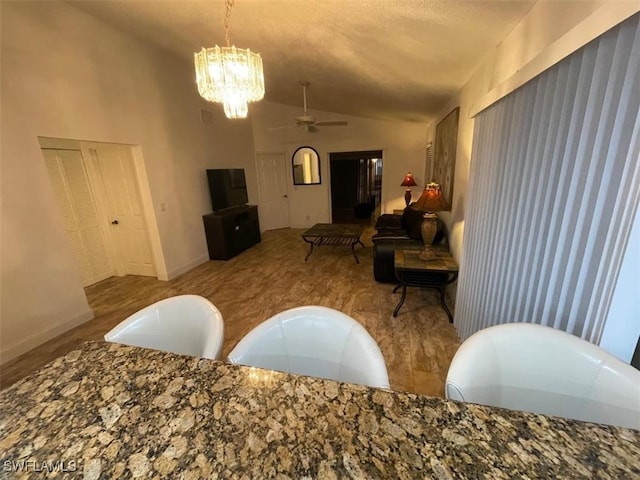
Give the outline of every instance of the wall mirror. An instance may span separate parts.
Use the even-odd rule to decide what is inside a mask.
[[[309,146],[304,146],[296,149],[292,157],[292,168],[294,185],[314,185],[321,184],[320,163],[320,159],[317,151],[313,148]]]

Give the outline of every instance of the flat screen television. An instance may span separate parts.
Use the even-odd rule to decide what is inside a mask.
[[[248,200],[245,175],[244,169],[206,169],[213,211],[215,211],[231,207],[246,204]]]

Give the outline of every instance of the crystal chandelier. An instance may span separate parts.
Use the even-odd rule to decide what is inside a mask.
[[[248,113],[248,102],[260,101],[264,96],[264,80],[262,60],[260,54],[251,51],[230,46],[229,27],[229,19],[234,0],[225,0],[226,11],[224,25],[225,31],[226,47],[216,46],[212,48],[204,48],[199,52],[194,53],[194,59],[196,74],[196,80],[199,93],[204,99],[214,102],[223,103],[225,115],[229,118],[246,118]]]

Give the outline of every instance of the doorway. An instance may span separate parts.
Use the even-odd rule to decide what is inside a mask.
[[[83,286],[91,285],[112,276],[132,275],[157,276],[148,224],[135,165],[135,157],[132,146],[115,144],[83,142],[72,140],[39,137],[39,141],[53,190],[81,277]]]
[[[341,152],[330,153],[330,176],[332,223],[354,223],[369,224],[380,210],[383,161],[383,152],[379,150],[365,151]]]

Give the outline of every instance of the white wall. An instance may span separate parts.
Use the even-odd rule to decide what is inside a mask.
[[[190,58],[180,59],[145,44],[61,2],[1,2],[1,94],[2,100],[0,161],[1,175],[0,358],[3,362],[92,317],[52,193],[37,137],[42,136],[139,145],[143,154],[166,267],[160,274],[170,278],[208,259],[201,215],[211,210],[204,169],[215,167],[242,167],[246,168],[250,202],[256,203],[258,198],[251,124],[249,120],[227,121],[220,106],[206,103],[197,94]],[[213,112],[214,124],[201,124],[200,108]],[[165,203],[167,211],[161,211],[160,203]]]
[[[394,209],[404,208],[404,187],[399,186],[407,171],[414,173],[418,186],[413,189],[414,200],[418,198],[425,183],[423,175],[425,164],[425,125],[418,123],[381,121],[326,112],[309,110],[309,114],[316,116],[318,120],[348,120],[349,126],[319,127],[317,132],[311,133],[295,127],[295,117],[302,114],[302,107],[292,107],[264,101],[250,107],[253,124],[254,143],[257,152],[285,151],[291,228],[302,228],[321,222],[330,222],[330,193],[329,153],[334,152],[383,149],[382,212],[390,212]],[[291,156],[298,147],[307,145],[317,149],[321,159],[321,185],[294,186],[291,171]],[[268,128],[288,125],[293,128],[272,130]]]

